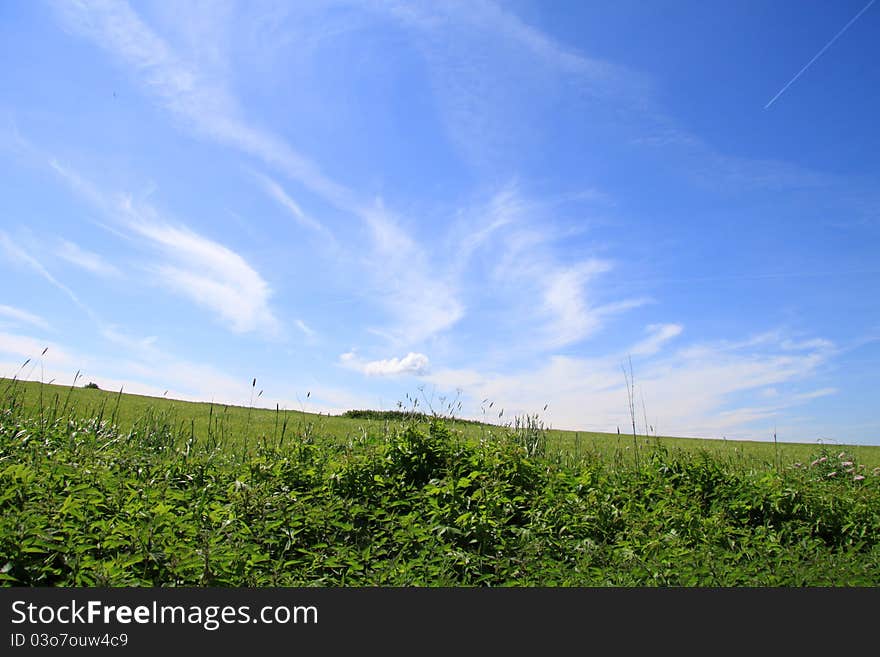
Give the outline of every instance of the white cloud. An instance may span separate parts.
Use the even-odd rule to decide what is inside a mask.
[[[470,165],[492,171],[507,166],[536,143],[535,137],[547,129],[548,124],[540,119],[542,110],[556,111],[558,107],[554,101],[573,88],[578,103],[589,103],[596,100],[622,99],[627,104],[614,113],[621,114],[640,101],[643,84],[635,74],[567,47],[531,26],[500,3],[477,1],[462,3],[380,3],[373,5],[384,9],[410,32],[413,42],[422,53],[441,119],[452,144]]]
[[[124,333],[115,325],[105,325],[100,327],[100,334],[107,340],[135,353],[143,355],[149,358],[160,354],[154,347],[158,340],[158,336],[136,337],[132,337]]]
[[[21,362],[29,358],[33,361],[40,358],[44,348],[46,352],[42,358],[46,363],[56,365],[70,364],[73,359],[66,349],[54,342],[45,341],[29,336],[0,332],[0,352],[17,360],[19,367]]]
[[[345,366],[369,376],[388,376],[411,375],[422,376],[428,372],[429,360],[424,354],[411,352],[401,358],[394,358],[372,361],[363,361],[352,351],[340,355],[340,361]]]
[[[57,13],[63,24],[71,30],[84,36],[117,57],[135,76],[146,92],[157,99],[159,103],[202,135],[262,159],[266,163],[277,167],[338,207],[353,211],[360,207],[350,191],[325,176],[316,165],[292,149],[280,138],[245,122],[241,117],[238,102],[228,89],[223,76],[207,75],[195,61],[188,61],[178,55],[170,45],[151,29],[126,2],[91,2],[84,0],[78,3],[56,2]]]
[[[609,271],[611,267],[609,263],[598,260],[588,260],[574,267],[562,268],[546,272],[543,277],[543,308],[550,318],[544,330],[548,347],[553,348],[572,344],[585,339],[597,331],[607,316],[625,311],[643,304],[644,300],[630,300],[595,306],[590,304],[587,297],[587,286],[597,275]]]
[[[100,206],[105,204],[105,196],[89,181],[84,179],[76,172],[60,163],[54,157],[48,159],[48,164],[70,187],[76,193],[94,205]]]
[[[169,398],[236,404],[246,403],[250,392],[250,379],[240,380],[210,365],[177,358],[156,348],[152,339],[140,340],[130,338],[115,327],[102,331],[109,342],[121,348],[117,351],[106,351],[99,354],[78,352],[58,343],[45,341],[29,336],[0,332],[0,365],[3,375],[19,372],[20,379],[48,381],[52,379],[60,383],[73,382],[76,371],[80,373],[79,384],[94,380],[102,389],[123,390],[131,393],[161,396],[167,390]],[[26,358],[32,359],[25,369],[20,368]]]
[[[129,225],[131,229],[148,239],[164,253],[174,264],[165,263],[154,266],[154,272],[168,288],[215,312],[237,333],[261,330],[274,334],[278,329],[278,322],[268,305],[271,291],[265,280],[237,253],[186,228],[134,220]],[[132,211],[133,216],[138,216],[137,211]]]
[[[56,279],[39,261],[10,239],[4,232],[0,231],[0,249],[2,249],[10,260],[18,262],[34,270],[47,281],[67,295],[77,306],[92,317],[95,317],[92,312],[79,298],[71,289]]]
[[[458,229],[467,234],[457,247],[456,254],[459,261],[459,267],[466,265],[469,258],[479,249],[487,245],[491,237],[501,229],[514,224],[523,217],[527,209],[526,204],[514,186],[509,185],[492,196],[487,207],[468,213]]]
[[[633,346],[630,350],[631,355],[652,355],[657,353],[665,343],[681,334],[684,328],[679,324],[653,324],[646,327],[646,332],[650,333],[649,337]]]
[[[732,350],[729,343],[703,344],[700,349],[684,349],[659,359],[643,353],[634,369],[638,428],[643,433],[643,414],[661,435],[713,437],[754,437],[761,422],[780,416],[787,409],[834,392],[832,388],[803,393],[777,391],[768,401],[766,388],[807,381],[828,358],[828,351],[816,350],[793,354],[784,350],[781,339],[769,345],[764,341],[760,349],[744,345]],[[551,403],[546,418],[554,427],[585,430],[611,431],[630,425],[626,387],[621,365],[632,348],[616,356],[597,358],[549,357],[542,366],[526,371],[493,374],[472,369],[458,371],[448,369],[429,374],[426,379],[444,389],[461,388],[470,400],[492,399],[496,408],[506,408],[505,417],[540,412],[545,402]]]
[[[304,388],[306,392],[293,393],[287,390],[281,390],[275,398],[271,398],[271,391],[267,391],[270,396],[266,405],[273,409],[276,403],[283,409],[303,410],[312,413],[341,414],[347,410],[358,409],[377,409],[380,405],[375,397],[354,393],[349,390],[335,387],[316,384],[310,384]]]
[[[242,380],[209,364],[194,362],[164,354],[157,361],[140,360],[123,363],[126,390],[134,391],[131,386],[135,384],[148,385],[155,389],[163,388],[168,389],[168,397],[197,401],[213,401],[226,404],[247,405],[251,390],[250,379]]]
[[[828,387],[795,395],[794,398],[797,402],[805,401],[827,396],[833,395],[838,393],[838,389],[833,387]]]
[[[193,61],[185,61],[124,2],[83,2],[75,4],[61,3],[56,4],[58,16],[69,29],[88,38],[113,54],[128,67],[145,90],[176,116],[182,118],[201,135],[260,159],[297,181],[332,205],[356,216],[369,228],[374,241],[374,253],[368,264],[368,272],[376,284],[379,299],[396,320],[396,325],[376,331],[401,344],[413,344],[448,328],[460,319],[464,311],[449,281],[431,271],[422,250],[382,208],[362,202],[353,192],[324,174],[317,165],[293,149],[276,135],[249,124],[242,119],[237,101],[229,91],[223,79],[208,75]],[[218,302],[219,288],[210,281],[199,279],[192,273],[165,268],[160,274],[178,287],[202,294]],[[301,223],[315,229],[319,224],[305,214],[281,187],[266,178],[267,191]]]
[[[498,236],[496,248],[502,254],[492,274],[494,284],[509,292],[521,309],[516,313],[520,332],[529,328],[529,324],[537,324],[535,343],[545,349],[554,349],[578,343],[588,338],[601,329],[610,317],[648,303],[646,298],[623,299],[601,302],[598,281],[602,275],[613,270],[614,264],[608,260],[597,258],[587,258],[573,264],[563,263],[551,242],[556,238],[553,234],[530,227],[542,216],[539,211],[532,217],[521,211],[524,205],[520,205],[519,213],[505,232]]]
[[[390,328],[374,330],[398,344],[405,345],[415,344],[451,327],[464,316],[465,309],[458,297],[458,291],[454,281],[431,266],[424,249],[411,238],[385,209],[380,202],[364,213],[373,241],[373,251],[366,265],[374,281],[374,293],[396,320],[396,324]]]
[[[320,233],[325,233],[326,230],[322,224],[305,214],[298,204],[291,198],[281,185],[267,176],[259,174],[254,174],[257,179],[261,184],[264,190],[277,202],[288,211],[301,226]]]
[[[120,273],[118,269],[104,260],[100,255],[83,249],[76,244],[63,239],[56,252],[59,257],[71,263],[92,273],[105,276],[118,276]]]
[[[670,166],[680,167],[689,178],[718,191],[735,193],[744,190],[785,190],[814,187],[823,188],[838,184],[852,185],[852,181],[785,162],[733,156],[720,153],[699,137],[681,127],[659,106],[657,84],[644,73],[577,51],[519,17],[507,2],[475,1],[463,3],[377,3],[411,31],[424,54],[440,111],[451,141],[473,165],[504,164],[523,150],[529,139],[543,128],[541,121],[531,119],[530,108],[541,107],[553,112],[552,101],[563,93],[583,106],[593,125],[606,126],[630,135],[628,142],[665,150]]]
[[[781,345],[783,349],[792,351],[817,350],[825,350],[834,348],[834,343],[825,339],[812,339],[798,342],[793,340],[784,340]]]
[[[301,319],[297,319],[294,323],[299,330],[308,338],[314,338],[317,332],[310,327]]]
[[[159,249],[167,259],[151,267],[152,273],[169,289],[216,313],[236,332],[262,331],[268,334],[276,334],[280,326],[269,305],[271,291],[267,282],[242,256],[227,247],[200,235],[187,227],[170,225],[155,208],[148,204],[136,204],[131,198],[122,195],[114,199],[108,194],[100,192],[94,184],[53,160],[52,167],[70,184],[72,189],[113,218],[124,230],[121,235],[127,238],[134,236],[148,239],[147,244]]]
[[[542,32],[527,24],[512,12],[506,10],[496,2],[486,1],[464,3],[456,6],[454,10],[463,12],[458,16],[458,21],[474,23],[486,30],[500,33],[506,38],[521,45],[554,67],[564,71],[585,75],[594,81],[603,80],[609,83],[612,76],[618,69],[607,62],[598,59],[590,58],[555,41]]]
[[[6,305],[0,305],[0,316],[4,316],[17,322],[23,322],[46,330],[49,329],[49,325],[43,318],[29,312]]]

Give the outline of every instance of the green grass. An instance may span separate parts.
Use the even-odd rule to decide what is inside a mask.
[[[366,435],[391,433],[413,419],[413,413],[372,413],[381,419],[327,415],[293,410],[279,410],[176,400],[79,387],[16,381],[0,378],[0,403],[13,396],[27,416],[52,418],[62,414],[77,417],[99,417],[117,425],[121,431],[128,431],[147,418],[164,423],[179,433],[191,433],[202,439],[210,435],[231,446],[252,448],[268,439],[276,440],[293,435],[314,435],[325,441],[349,443]],[[632,435],[582,431],[578,432],[543,428],[537,418],[519,418],[504,425],[499,425],[445,418],[445,422],[454,433],[470,441],[491,440],[512,431],[540,433],[546,438],[547,449],[576,459],[595,458],[610,462],[633,463],[635,448]],[[648,452],[658,445],[672,452],[687,454],[705,454],[745,467],[762,468],[769,464],[806,462],[820,445],[806,443],[743,441],[639,435],[636,443],[640,452]],[[880,446],[852,445],[837,445],[870,467],[880,466]]]
[[[21,384],[0,389],[0,581],[9,586],[880,586],[880,469],[873,448],[781,445],[778,460],[773,445],[717,443],[680,439],[644,440],[634,460],[631,438],[544,431],[535,421],[504,427],[405,418],[385,421],[227,408],[77,389]]]

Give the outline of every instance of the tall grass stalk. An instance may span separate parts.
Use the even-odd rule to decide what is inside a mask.
[[[245,430],[245,435],[244,437],[246,445],[249,438],[249,429],[251,416],[253,408],[254,396],[256,382],[256,378],[253,378],[251,396],[248,411]]]
[[[111,425],[116,425],[118,421],[118,417],[119,407],[124,387],[124,385],[122,385],[117,395],[116,403],[113,414],[111,420]]]
[[[777,471],[781,471],[781,462],[780,458],[779,447],[777,439],[777,433],[776,426],[774,426],[774,430],[773,434],[775,457],[776,467]]]
[[[640,469],[639,449],[637,437],[634,400],[635,388],[632,364],[631,357],[629,357],[629,372],[627,372],[626,367],[622,366],[627,389],[628,403],[632,425],[633,433],[634,456],[636,464],[636,468]]]

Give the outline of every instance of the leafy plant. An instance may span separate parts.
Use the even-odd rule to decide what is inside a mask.
[[[545,428],[532,417],[475,440],[438,417],[375,429],[347,442],[323,435],[311,425],[279,428],[247,446],[231,438],[222,410],[212,408],[202,429],[166,408],[147,408],[125,429],[104,417],[103,407],[92,414],[31,413],[14,397],[0,412],[0,583],[11,586],[880,586],[880,474],[862,467],[849,451],[823,449],[809,460],[780,468],[774,462],[732,461],[708,450],[687,452],[647,445],[638,464],[589,452],[577,457],[550,450]]]

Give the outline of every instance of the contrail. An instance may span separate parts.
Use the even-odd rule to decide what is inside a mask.
[[[858,12],[831,40],[800,70],[764,107],[765,110],[771,106],[807,69],[849,28],[870,6],[874,4],[875,0],[870,0],[867,5]]]
[[[818,277],[825,278],[839,276],[872,276],[880,274],[880,270],[814,271],[788,272],[720,275],[721,276],[700,276],[676,278],[658,278],[632,279],[617,281],[618,283],[638,285],[648,283],[695,283],[718,282],[749,280],[780,279],[789,278]]]

